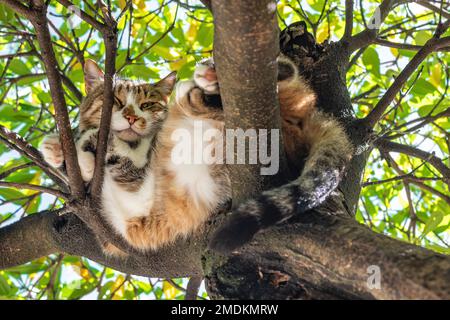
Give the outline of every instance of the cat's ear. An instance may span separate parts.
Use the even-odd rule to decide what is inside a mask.
[[[168,101],[168,98],[172,92],[174,88],[176,81],[177,76],[177,72],[173,71],[164,78],[155,84],[155,87],[159,89],[166,98]]]
[[[88,58],[85,62],[84,69],[84,73],[85,87],[86,93],[89,93],[91,89],[93,89],[98,82],[104,80],[104,74],[103,72],[97,64],[96,62]]]

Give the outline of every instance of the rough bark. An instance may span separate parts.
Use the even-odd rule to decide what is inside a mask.
[[[337,216],[329,213],[338,211],[339,204],[330,202],[320,210],[314,210],[290,223],[273,229],[258,236],[251,244],[229,258],[225,259],[205,260],[205,269],[209,295],[214,298],[237,299],[448,299],[450,295],[450,261],[449,257],[433,253],[428,250],[394,240],[382,235],[375,234],[366,227],[356,222],[342,211]],[[380,267],[380,289],[370,287],[369,271],[372,266]]]
[[[275,2],[271,0],[256,0],[248,1],[232,0],[228,1],[212,0],[212,9],[215,18],[214,60],[219,80],[222,102],[224,106],[226,129],[268,129],[267,141],[271,142],[271,129],[280,130],[281,122],[276,91],[277,67],[276,59],[279,52],[277,19]],[[247,160],[245,165],[236,164],[229,166],[233,195],[233,205],[258,194],[263,190],[276,183],[277,175],[260,175],[261,164],[248,164]],[[283,147],[280,142],[279,150],[280,158],[280,174],[286,169],[286,162],[283,156]],[[245,154],[249,154],[248,150],[249,144],[247,144]],[[237,37],[236,30],[240,30]]]

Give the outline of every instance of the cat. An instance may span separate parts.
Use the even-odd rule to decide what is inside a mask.
[[[135,248],[156,250],[162,246],[201,229],[207,219],[216,211],[219,206],[231,200],[231,185],[227,167],[223,160],[224,151],[218,152],[223,147],[224,116],[217,77],[212,60],[205,60],[197,66],[192,80],[178,83],[175,90],[175,100],[170,105],[167,119],[159,132],[152,172],[155,176],[153,203],[148,215],[129,219],[127,229],[127,239]],[[226,252],[250,240],[255,233],[271,225],[284,221],[295,214],[312,208],[320,204],[337,186],[342,176],[344,169],[352,154],[352,147],[342,127],[335,119],[316,110],[316,95],[304,79],[299,75],[297,67],[287,57],[279,57],[278,91],[283,134],[288,162],[292,170],[301,173],[297,179],[279,188],[263,192],[259,198],[248,201],[242,204],[215,236],[210,244],[211,248],[222,252]],[[179,151],[186,148],[187,143],[191,148],[188,157],[198,154],[208,154],[209,162],[203,160],[198,163],[183,162],[177,163],[175,159]],[[195,130],[200,124],[203,128],[203,132],[210,132],[208,143],[204,143],[204,138],[195,134]],[[183,136],[192,137],[190,141],[179,141]]]
[[[283,138],[287,159],[291,172],[297,172],[297,178],[282,186],[262,192],[256,199],[250,199],[237,206],[224,222],[212,236],[209,244],[209,248],[223,254],[227,254],[250,241],[256,233],[271,226],[282,223],[295,215],[319,206],[337,187],[354,152],[353,147],[342,125],[332,116],[319,111],[316,107],[316,94],[307,82],[300,76],[297,66],[286,56],[281,55],[278,59],[279,72],[278,77],[278,91]]]
[[[123,208],[116,207],[117,214],[108,220],[132,247],[143,250],[155,250],[178,239],[199,231],[206,221],[220,206],[231,200],[231,183],[222,153],[216,152],[223,147],[224,116],[217,77],[212,60],[206,60],[197,66],[192,80],[178,83],[175,90],[175,99],[170,104],[165,122],[156,133],[151,163],[143,175],[151,183],[140,188],[141,193],[132,200],[140,204],[138,213],[126,217],[120,213]],[[278,93],[286,155],[291,169],[301,173],[297,179],[281,187],[263,192],[259,198],[249,200],[241,205],[212,239],[210,247],[221,252],[227,252],[250,240],[258,231],[286,220],[297,213],[305,211],[319,205],[336,187],[352,154],[352,147],[344,130],[335,119],[316,110],[316,94],[298,73],[297,67],[287,58],[279,57]],[[210,162],[190,163],[176,163],[174,156],[180,144],[176,139],[181,137],[181,132],[194,139],[188,144],[193,148],[188,155],[209,152]],[[212,132],[206,145],[202,145],[203,137],[195,137],[195,129],[198,123]],[[104,201],[110,201],[115,204],[114,198],[105,197]]]
[[[126,235],[126,231],[123,227],[126,221],[136,216],[141,216],[151,206],[152,198],[150,190],[155,186],[153,176],[149,171],[156,136],[167,116],[167,108],[170,96],[176,81],[176,73],[172,72],[166,77],[154,84],[121,79],[114,79],[114,100],[107,154],[105,161],[105,171],[101,199],[101,210],[103,215],[119,234]],[[87,94],[80,106],[80,114],[79,133],[76,143],[77,154],[83,180],[87,183],[92,180],[95,164],[95,155],[103,101],[103,83],[104,73],[93,60],[86,60],[84,68],[86,90]],[[45,161],[55,168],[63,167],[64,160],[58,135],[53,134],[45,137],[41,145],[41,150]],[[124,254],[109,243],[103,243],[105,253],[119,255]]]
[[[155,177],[155,188],[148,192],[154,192],[153,203],[147,216],[137,217],[129,220],[127,228],[127,239],[133,247],[144,250],[150,249],[154,250],[172,242],[176,239],[185,237],[201,229],[204,223],[220,204],[227,202],[231,195],[230,182],[226,166],[215,161],[211,164],[203,163],[177,163],[174,158],[179,147],[193,147],[187,156],[199,153],[203,154],[204,150],[194,133],[196,124],[201,123],[205,129],[214,129],[215,134],[211,136],[208,145],[215,145],[221,147],[224,124],[224,117],[220,98],[218,94],[215,71],[211,72],[208,60],[196,66],[193,79],[178,83],[175,89],[175,96],[169,107],[167,119],[158,134],[158,144],[155,149],[154,160],[152,166],[152,173]],[[187,143],[183,141],[176,141],[183,136],[194,139]]]

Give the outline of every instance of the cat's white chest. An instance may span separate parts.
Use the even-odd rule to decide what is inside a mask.
[[[114,180],[110,172],[106,171],[102,193],[103,207],[103,211],[109,221],[117,231],[126,236],[127,220],[137,217],[147,216],[153,203],[154,177],[150,172],[147,172],[145,179],[140,188],[134,192],[128,192],[118,185]]]
[[[132,218],[146,216],[148,215],[153,204],[154,182],[154,176],[149,168],[145,174],[145,177],[139,189],[135,191],[126,191],[123,187],[116,183],[109,169],[105,170],[104,183],[102,193],[103,212],[107,219],[118,232],[125,236],[126,235],[127,221]],[[150,141],[142,141],[140,145],[134,149],[127,148],[124,142],[119,140],[114,142],[114,153],[121,156],[128,157],[136,167],[144,167],[147,163],[147,152],[149,148]]]
[[[215,141],[221,140],[221,133],[212,124],[207,121],[196,121],[189,119],[184,119],[179,122],[176,127],[181,129],[175,142],[175,146],[172,150],[171,160],[169,163],[169,169],[174,175],[176,185],[188,191],[195,204],[214,208],[221,199],[218,193],[219,188],[211,175],[210,169],[212,164],[215,164],[217,159],[209,158],[211,148],[211,144],[204,140]],[[199,133],[199,122],[201,122],[202,129]],[[183,135],[186,135],[183,140]]]

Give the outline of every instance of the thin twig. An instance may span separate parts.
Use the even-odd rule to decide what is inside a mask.
[[[67,201],[70,197],[71,196],[58,190],[53,189],[46,187],[42,187],[44,186],[30,184],[0,181],[0,187],[14,188],[19,189],[25,189],[34,190],[54,195]]]

